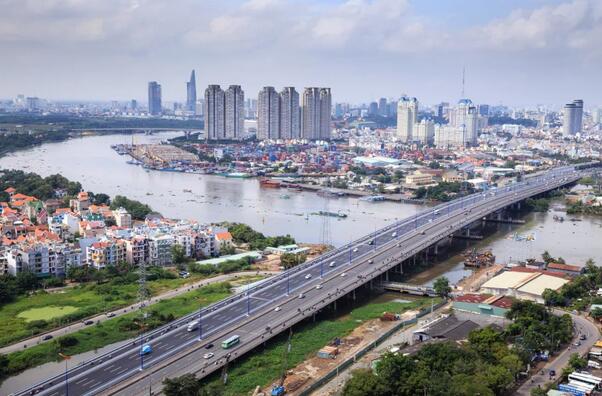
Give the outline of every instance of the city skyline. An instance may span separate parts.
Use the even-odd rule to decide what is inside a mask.
[[[601,104],[594,85],[602,54],[594,39],[602,33],[602,3],[592,0],[563,0],[493,1],[485,9],[475,0],[459,0],[447,3],[394,0],[315,1],[257,0],[220,3],[182,1],[178,6],[123,0],[100,2],[54,2],[43,5],[4,0],[0,48],[7,60],[0,75],[1,97],[12,98],[19,94],[56,100],[139,100],[145,98],[144,85],[149,81],[161,81],[163,101],[186,102],[182,81],[192,68],[200,72],[199,86],[233,80],[251,92],[258,92],[263,85],[308,87],[329,85],[337,94],[334,102],[360,102],[418,92],[423,103],[454,102],[461,97],[462,69],[466,69],[465,95],[478,103],[502,104],[517,106],[542,104],[559,108],[571,98],[578,97],[593,106]],[[162,15],[164,30],[149,29],[148,20]],[[306,15],[299,17],[299,7],[307,10]],[[241,55],[246,67],[238,67]],[[268,24],[256,22],[270,20]]]

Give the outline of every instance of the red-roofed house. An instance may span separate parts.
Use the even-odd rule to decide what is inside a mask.
[[[581,274],[583,272],[583,268],[577,266],[559,263],[549,263],[547,266],[548,270],[558,271],[561,272],[574,276]]]
[[[224,248],[228,248],[233,246],[233,238],[230,232],[226,231],[224,232],[220,232],[215,234],[215,237],[218,244],[220,250]]]

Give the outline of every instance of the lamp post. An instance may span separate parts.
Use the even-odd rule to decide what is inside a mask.
[[[68,361],[71,357],[71,356],[61,353],[59,353],[59,356],[63,358],[65,362],[65,395],[67,396],[69,395],[68,380]]]

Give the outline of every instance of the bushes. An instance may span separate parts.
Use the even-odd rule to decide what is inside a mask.
[[[122,207],[126,209],[131,215],[133,219],[140,220],[144,220],[146,216],[152,212],[152,210],[149,206],[138,201],[129,199],[125,196],[117,195],[111,202],[110,208],[114,210]]]
[[[276,247],[282,245],[294,244],[295,240],[289,235],[284,236],[268,237],[265,236],[261,233],[254,230],[249,225],[238,223],[234,223],[229,225],[228,226],[228,230],[232,235],[232,236],[237,243],[248,243],[251,249],[259,250],[263,250],[267,247]]]

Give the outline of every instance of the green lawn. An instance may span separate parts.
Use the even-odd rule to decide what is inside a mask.
[[[140,324],[140,313],[133,312],[95,325],[45,343],[31,347],[23,351],[15,352],[7,355],[8,363],[5,372],[6,376],[13,375],[26,369],[59,359],[58,353],[61,352],[72,355],[94,350],[119,341],[134,337],[139,334]],[[160,301],[147,309],[150,314],[146,324],[147,330],[156,327],[166,322],[185,315],[196,310],[201,306],[205,306],[218,301],[230,295],[231,286],[227,281],[210,285],[191,291],[171,299]]]
[[[107,284],[86,284],[70,288],[66,288],[62,291],[53,293],[40,291],[28,296],[21,296],[14,302],[0,306],[0,346],[4,346],[60,326],[103,312],[132,304],[137,300],[138,284],[111,285]],[[151,294],[156,295],[202,279],[200,275],[193,274],[189,279],[161,279],[147,282]]]
[[[288,369],[292,368],[313,355],[320,349],[336,337],[344,337],[365,321],[380,317],[384,311],[400,313],[408,310],[431,306],[432,299],[422,298],[415,301],[404,303],[399,302],[367,303],[354,309],[347,315],[331,320],[324,319],[314,323],[306,322],[296,326],[292,338],[292,348],[288,358]],[[281,374],[284,352],[288,336],[288,332],[269,342],[264,350],[252,353],[231,364],[228,373],[228,383],[225,388],[225,394],[229,396],[247,395],[258,385],[264,387],[275,381]],[[214,376],[209,381],[216,383],[220,380]]]
[[[39,308],[34,308],[21,312],[16,316],[23,319],[27,322],[38,320],[50,320],[61,317],[75,312],[79,309],[73,306],[49,306],[45,307]]]

